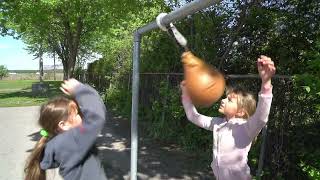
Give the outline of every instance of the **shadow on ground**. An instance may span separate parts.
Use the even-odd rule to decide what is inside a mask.
[[[138,179],[209,179],[213,179],[213,174],[208,161],[201,160],[197,154],[189,154],[179,149],[176,145],[172,144],[159,143],[154,140],[148,139],[144,134],[140,128],[139,131],[139,138],[138,167],[137,165],[138,173]],[[116,180],[121,179],[130,179],[130,121],[120,117],[114,117],[112,120],[108,121],[105,128],[103,129],[101,137],[98,138],[98,144],[100,151],[101,158],[105,167],[108,178]]]
[[[28,136],[30,139],[28,140],[38,142],[40,139],[41,138],[40,131],[36,132],[33,133],[28,135]],[[26,152],[32,152],[33,148],[26,150]]]
[[[152,179],[156,180],[161,179],[197,179],[202,180],[213,179],[213,175],[210,167],[208,161],[201,160],[199,154],[189,154],[182,151],[176,145],[172,144],[159,143],[144,136],[144,134],[139,128],[139,136],[138,167],[137,165],[138,173],[138,179],[144,180],[148,179]],[[106,122],[106,125],[97,139],[97,145],[99,149],[99,155],[105,169],[108,179],[115,180],[126,180],[130,179],[130,121],[120,117],[115,117]],[[31,141],[38,141],[40,138],[39,132],[36,132],[28,135]],[[32,148],[26,151],[31,152]]]

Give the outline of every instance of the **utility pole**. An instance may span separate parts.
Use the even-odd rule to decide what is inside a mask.
[[[55,51],[53,55],[54,63],[54,82],[56,79],[56,69],[55,56]]]

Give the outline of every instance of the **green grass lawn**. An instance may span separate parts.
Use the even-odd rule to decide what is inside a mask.
[[[40,105],[49,99],[55,96],[62,94],[60,90],[59,89],[61,82],[62,81],[45,81],[44,83],[49,85],[49,89],[46,93],[38,94],[33,94],[32,91],[32,85],[33,83],[37,83],[39,81],[31,80],[1,80],[0,83],[0,107],[8,107],[25,106],[29,106]]]

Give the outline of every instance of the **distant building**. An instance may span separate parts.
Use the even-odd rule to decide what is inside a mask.
[[[54,70],[54,65],[44,65],[43,68],[45,70]],[[55,65],[55,69],[58,70],[63,70],[63,65],[61,64],[57,64],[59,65]]]

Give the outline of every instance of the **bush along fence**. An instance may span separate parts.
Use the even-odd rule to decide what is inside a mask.
[[[289,179],[305,179],[307,178],[316,179],[320,177],[320,137],[319,126],[320,115],[315,106],[320,101],[315,97],[310,96],[303,88],[295,86],[294,82],[290,76],[275,76],[272,81],[273,85],[273,100],[269,120],[264,132],[266,134],[264,143],[262,143],[262,132],[253,144],[249,156],[249,164],[251,168],[251,174],[260,176],[264,179],[269,179],[275,177]],[[180,99],[181,94],[179,87],[180,83],[183,79],[183,73],[140,73],[139,101],[139,128],[142,128],[150,137],[169,142],[174,142],[178,144],[188,151],[203,151],[211,157],[212,136],[211,132],[196,127],[186,119]],[[131,111],[131,76],[127,74],[123,75],[114,74],[109,76],[87,75],[81,79],[92,85],[98,89],[105,98],[109,107],[124,116],[129,118]],[[236,85],[245,88],[257,96],[260,89],[260,80],[258,75],[230,75],[225,77],[227,78],[227,84],[232,86]],[[197,109],[201,113],[210,116],[219,116],[218,111],[219,103],[215,103],[212,108],[207,108]],[[262,170],[257,168],[262,166]],[[210,158],[207,159],[209,164]]]

